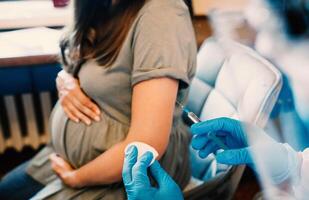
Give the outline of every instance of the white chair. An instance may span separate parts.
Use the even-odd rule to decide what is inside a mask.
[[[187,108],[197,114],[202,121],[220,117],[228,117],[256,124],[261,127],[265,126],[277,99],[282,85],[281,74],[275,67],[251,49],[235,42],[224,40],[217,40],[212,38],[205,41],[198,54],[196,75],[192,83],[190,90]],[[243,166],[229,168],[226,172],[220,174],[206,182],[198,184],[191,182],[188,187],[184,192],[186,199],[221,199],[231,199],[237,187],[243,172],[244,168]]]

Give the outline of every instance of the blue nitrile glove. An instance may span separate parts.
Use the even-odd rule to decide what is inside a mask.
[[[168,174],[161,168],[160,164],[156,161],[149,167],[151,174],[156,181],[159,187],[153,187],[150,182],[147,172],[148,167],[151,162],[153,157],[152,153],[149,152],[145,153],[137,162],[137,157],[138,151],[135,146],[131,146],[126,150],[122,175],[127,195],[128,200],[172,200],[183,200],[182,192],[178,186]]]
[[[227,145],[228,149],[216,154],[217,162],[224,164],[236,165],[243,164],[247,164],[255,170],[263,170],[266,174],[275,184],[279,184],[291,177],[298,177],[298,172],[300,165],[300,160],[296,152],[289,145],[278,143],[266,134],[263,130],[258,127],[227,118],[220,118],[199,123],[192,126],[191,130],[194,136],[192,143],[193,148],[199,151],[199,155],[202,157],[206,157],[211,153],[216,152],[219,148],[213,141],[208,138],[209,133],[211,132]]]
[[[205,158],[211,153],[215,152],[220,149],[214,141],[209,138],[209,135],[212,131],[214,135],[224,143],[225,143],[228,148],[233,149],[243,148],[247,147],[247,141],[246,134],[244,134],[241,123],[235,120],[227,118],[220,118],[218,119],[210,120],[192,125],[191,130],[193,137],[191,144],[194,149],[199,151],[199,155],[201,158]]]

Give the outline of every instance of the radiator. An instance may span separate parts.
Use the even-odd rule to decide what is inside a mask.
[[[40,92],[42,93],[0,96],[0,154],[4,152],[9,148],[13,148],[18,151],[21,151],[24,147],[28,146],[34,149],[38,148],[42,145],[47,143],[49,139],[50,135],[49,130],[49,118],[53,105],[57,101],[55,93],[49,92]]]

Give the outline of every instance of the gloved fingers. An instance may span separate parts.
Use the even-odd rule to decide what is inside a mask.
[[[173,183],[173,180],[171,178],[161,166],[158,161],[155,161],[150,167],[150,171],[156,181],[159,185],[160,186],[158,187],[163,186],[163,188],[165,183],[166,185],[168,181],[172,181]]]
[[[149,152],[147,152],[141,156],[133,167],[132,172],[132,178],[135,182],[136,180],[138,181],[145,182],[145,184],[150,184],[150,182],[147,174],[147,170],[149,166],[150,165],[153,158],[153,153]]]
[[[238,121],[233,119],[227,118],[218,118],[216,119],[208,120],[200,123],[194,124],[191,126],[191,131],[193,135],[196,135],[207,134],[210,132],[216,132],[221,131],[228,132],[234,134],[235,130],[235,127],[240,125]]]
[[[212,134],[216,136],[216,137],[220,137],[224,138],[229,135],[230,135],[229,132],[223,131],[218,131],[216,132],[209,132],[208,136],[210,134]]]
[[[196,150],[200,150],[206,146],[210,140],[209,139],[207,136],[208,135],[197,135],[193,137],[192,140],[191,144],[192,148]]]
[[[216,158],[219,163],[231,165],[248,164],[252,164],[252,160],[251,158],[250,151],[249,147],[245,147],[247,148],[228,150],[226,150],[217,154],[216,157]]]
[[[165,195],[160,197],[164,199],[183,199],[181,190],[177,184],[168,174],[160,165],[158,161],[154,161],[156,162],[150,167],[150,171],[152,175],[156,181],[158,185],[158,190],[163,194]],[[159,199],[161,199],[160,198],[156,198]]]
[[[209,142],[208,142],[206,146],[202,149],[200,150],[198,154],[200,158],[204,159],[205,158],[210,154],[215,152],[219,149],[220,149],[216,143],[212,141],[211,141]]]
[[[138,151],[136,147],[137,146],[132,145],[126,150],[125,155],[124,163],[122,173],[123,181],[125,185],[130,183],[132,180],[132,169],[135,164],[137,161],[137,157]]]

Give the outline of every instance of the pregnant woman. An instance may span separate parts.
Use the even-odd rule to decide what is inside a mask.
[[[184,103],[187,97],[188,87],[195,71],[196,57],[196,43],[188,9],[183,0],[117,0],[113,1],[99,0],[92,1],[86,0],[75,0],[75,14],[73,26],[61,43],[62,49],[62,60],[64,67],[58,78],[60,98],[53,111],[50,122],[51,132],[51,142],[32,159],[9,173],[0,183],[0,199],[57,199],[61,200],[74,199],[125,199],[125,194],[121,180],[121,174],[124,156],[124,149],[129,142],[140,141],[150,144],[158,151],[161,163],[167,172],[183,187],[188,183],[190,176],[188,153],[189,136],[181,119],[181,110],[176,101]]]

